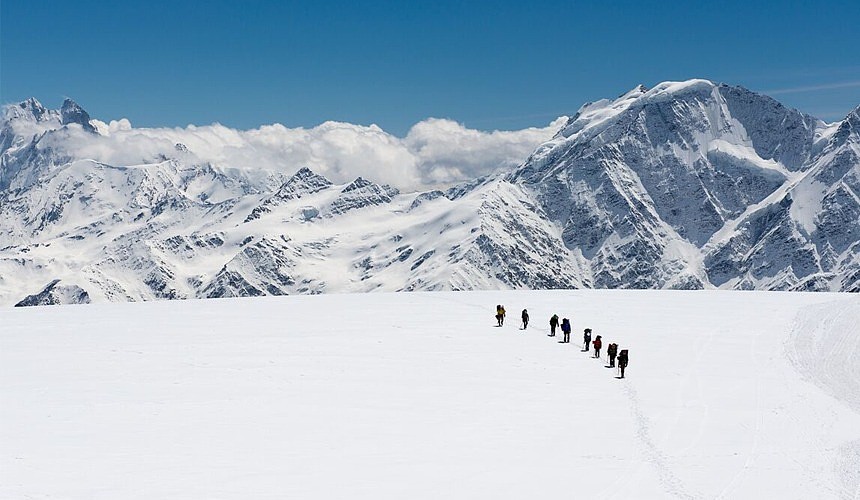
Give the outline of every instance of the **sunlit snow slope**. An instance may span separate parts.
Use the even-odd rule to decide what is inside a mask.
[[[140,499],[163,498],[746,498],[858,498],[860,494],[860,379],[858,375],[860,304],[856,295],[717,291],[499,291],[305,296],[78,306],[0,310],[0,498]],[[584,326],[631,351],[628,379],[617,380],[613,370],[579,350]],[[573,320],[573,344],[561,344],[545,335],[552,312]],[[505,327],[493,327],[494,306],[504,303],[510,313]],[[527,307],[533,320],[527,331],[518,330],[518,312]]]
[[[134,164],[109,164],[99,156],[109,138],[93,127],[86,112],[70,100],[59,110],[48,110],[34,99],[4,107],[0,123],[0,306],[92,302],[380,291],[591,288],[736,289],[860,292],[860,108],[831,125],[743,88],[698,79],[636,88],[616,98],[585,104],[560,130],[517,167],[442,190],[407,193],[371,180],[374,170],[349,182],[334,182],[307,168],[291,171],[263,169],[251,150],[243,165],[202,160],[231,141],[185,145],[165,139],[148,144],[147,154],[133,155],[138,133],[127,147]],[[285,142],[284,162],[296,161]],[[470,143],[464,139],[463,162],[469,159]]]

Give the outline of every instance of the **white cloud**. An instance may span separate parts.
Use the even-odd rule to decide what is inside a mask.
[[[403,142],[411,153],[416,156],[424,184],[449,183],[470,179],[505,168],[510,168],[522,162],[537,146],[551,138],[565,123],[567,117],[559,117],[544,128],[530,128],[514,131],[498,131],[486,132],[467,128],[456,122],[444,119],[430,119],[422,121],[411,128]]]
[[[134,128],[126,118],[108,123],[96,120],[91,121],[101,135],[96,136],[75,128],[53,140],[52,146],[63,149],[73,157],[87,158],[114,165],[132,165],[151,162],[163,155],[191,161],[207,162],[224,169],[239,169],[249,173],[279,171],[290,173],[305,165],[336,182],[346,182],[360,176],[406,189],[421,189],[468,180],[520,164],[539,144],[549,139],[564,124],[564,116],[543,127],[511,131],[482,131],[471,129],[451,120],[430,118],[414,125],[405,138],[395,137],[375,125],[363,126],[338,122],[326,122],[312,128],[290,128],[277,124],[241,131],[218,124],[180,128]],[[184,144],[190,153],[176,152],[176,143]]]
[[[799,93],[847,88],[853,88],[860,87],[860,81],[847,81],[843,82],[839,82],[815,85],[807,86],[803,86],[766,90],[760,92],[769,95],[775,95]]]

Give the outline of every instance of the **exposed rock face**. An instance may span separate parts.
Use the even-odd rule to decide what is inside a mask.
[[[613,101],[604,101],[584,106],[554,139],[537,150],[510,178],[532,191],[551,219],[562,226],[564,243],[589,260],[595,287],[698,287],[714,285],[742,288],[795,289],[802,282],[802,289],[846,290],[854,286],[843,281],[854,272],[857,250],[847,250],[857,240],[856,191],[850,187],[858,169],[856,127],[851,126],[853,112],[833,133],[824,123],[787,108],[772,99],[741,89],[700,80],[662,84],[648,91],[641,86]],[[792,208],[792,197],[821,200],[814,207]],[[808,186],[819,186],[813,195]]]
[[[60,279],[55,279],[37,294],[29,295],[14,305],[20,307],[44,305],[79,304],[86,304],[90,303],[90,297],[86,291],[76,285],[59,285]]]

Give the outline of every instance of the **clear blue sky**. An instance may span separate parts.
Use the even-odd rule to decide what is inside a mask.
[[[8,104],[34,95],[49,107],[57,107],[65,95],[76,99],[95,117],[106,120],[127,116],[135,126],[168,126],[217,122],[243,129],[277,121],[288,126],[312,126],[328,119],[378,125],[401,136],[414,123],[428,117],[448,117],[480,129],[511,129],[545,124],[554,116],[573,113],[585,101],[615,96],[638,84],[701,77],[771,93],[784,103],[828,120],[839,119],[860,103],[860,1],[810,2],[633,2],[519,1],[476,2],[370,1],[234,2],[1,0],[0,16],[0,101]]]

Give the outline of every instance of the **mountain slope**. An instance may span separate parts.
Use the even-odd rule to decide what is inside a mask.
[[[649,90],[640,86],[615,100],[585,105],[552,140],[542,146],[510,177],[533,193],[553,221],[563,228],[564,242],[569,248],[579,250],[590,263],[596,287],[698,287],[717,286],[774,289],[792,288],[798,280],[787,272],[822,285],[806,289],[851,290],[857,280],[848,277],[857,248],[848,249],[859,226],[847,192],[859,163],[851,146],[857,139],[851,116],[836,129],[767,98],[739,88],[695,80],[686,82],[667,82]],[[836,259],[837,273],[817,258],[830,240],[808,241],[785,234],[773,236],[774,242],[764,252],[764,260],[781,254],[781,263],[759,273],[768,279],[752,283],[742,278],[750,264],[748,250],[760,244],[767,231],[752,232],[745,244],[713,244],[713,236],[739,224],[753,205],[762,215],[778,211],[782,201],[775,193],[801,192],[812,172],[831,172],[821,181],[828,192],[841,193],[839,222],[825,212],[808,214],[810,218],[829,222],[830,231],[842,234]],[[792,223],[786,219],[772,225],[790,233]]]
[[[93,301],[170,299],[338,292],[520,288],[715,288],[839,291],[860,291],[860,120],[857,109],[840,123],[829,125],[743,88],[695,80],[663,83],[650,90],[640,86],[616,99],[587,104],[552,138],[510,173],[461,184],[446,191],[408,193],[361,178],[338,185],[305,167],[292,175],[197,162],[182,143],[165,145],[165,151],[136,165],[111,165],[70,155],[65,145],[71,140],[97,146],[101,137],[84,110],[70,100],[59,110],[48,110],[33,99],[5,108],[0,142],[0,304],[12,305],[52,284],[81,288]]]

